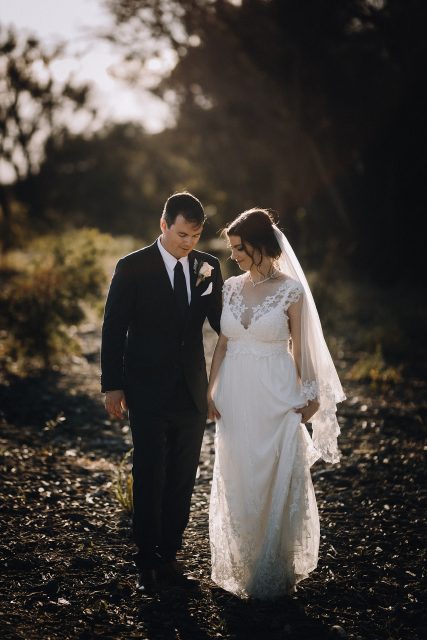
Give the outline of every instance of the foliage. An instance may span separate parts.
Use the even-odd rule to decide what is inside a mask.
[[[51,139],[46,148],[46,157],[36,181],[38,191],[45,210],[58,213],[55,222],[60,225],[65,223],[76,225],[93,225],[104,231],[117,234],[130,233],[150,238],[159,231],[159,220],[164,202],[179,182],[181,173],[176,165],[172,166],[167,147],[149,135],[138,125],[128,124],[107,127],[90,137],[65,135],[58,139]]]
[[[70,224],[77,226],[89,225],[114,234],[132,234],[150,240],[159,232],[159,220],[165,200],[175,191],[188,189],[196,193],[206,205],[208,216],[214,213],[208,203],[221,202],[221,194],[216,193],[214,187],[202,179],[198,169],[183,156],[181,140],[177,138],[176,131],[166,131],[157,135],[148,135],[140,125],[128,123],[120,125],[109,125],[90,137],[68,134],[49,140],[46,149],[46,157],[34,182],[42,208],[58,227]],[[215,233],[217,225],[214,218],[205,230],[204,238]]]
[[[424,335],[427,320],[426,311],[419,302],[419,292],[417,286],[406,283],[386,288],[370,281],[346,278],[338,279],[328,278],[323,272],[309,273],[309,278],[327,339],[335,360],[342,359],[343,355],[352,363],[346,374],[346,378],[351,381],[370,383],[372,388],[384,390],[401,382],[403,378],[403,372],[409,362],[424,362],[426,354]]]
[[[66,123],[74,113],[84,111],[88,105],[89,93],[89,85],[77,85],[71,80],[61,83],[55,81],[52,72],[52,65],[62,54],[65,49],[63,43],[51,48],[46,47],[34,36],[21,36],[11,28],[7,30],[0,25],[0,93],[2,97],[0,105],[0,159],[2,167],[2,179],[16,184],[12,191],[4,181],[0,183],[1,230],[4,251],[12,245],[13,213],[10,201],[12,195],[25,202],[32,218],[36,219],[40,214],[37,193],[33,188],[32,180],[43,157],[44,143],[49,136],[56,135],[67,127]]]
[[[367,353],[360,357],[355,364],[351,367],[346,376],[348,380],[360,382],[370,382],[373,389],[379,385],[383,388],[388,385],[394,385],[402,382],[402,366],[396,367],[386,365],[382,351],[381,345],[378,345],[373,353]]]
[[[138,63],[142,86],[149,76],[151,89],[171,104],[177,119],[175,142],[203,183],[213,185],[216,198],[213,203],[221,212],[220,224],[248,205],[270,206],[279,211],[286,230],[316,267],[333,253],[336,260],[390,283],[406,275],[421,277],[422,237],[414,231],[425,210],[425,191],[422,171],[425,153],[418,141],[425,130],[425,99],[420,81],[427,47],[423,32],[425,6],[421,0],[399,1],[356,0],[327,2],[284,0],[244,0],[240,2],[193,0],[104,0],[116,19],[116,28],[108,37],[124,51],[124,70],[128,64],[130,81],[136,83]],[[165,76],[150,74],[153,59],[168,72]],[[169,59],[178,62],[172,70],[164,62]]]
[[[381,345],[385,359],[400,359],[404,356],[420,355],[425,350],[424,329],[427,319],[426,310],[422,308],[418,287],[414,284],[404,283],[386,287],[365,279],[359,279],[328,274],[319,271],[310,275],[310,281],[321,319],[327,334],[344,337],[351,351],[363,351],[374,352],[378,344]]]
[[[59,237],[47,236],[40,238],[29,247],[25,268],[15,273],[6,267],[0,275],[3,281],[0,291],[0,327],[4,337],[3,348],[9,361],[19,360],[41,364],[47,368],[60,356],[78,349],[78,344],[73,336],[73,329],[85,318],[84,303],[97,301],[103,292],[105,274],[101,259],[111,241],[94,229],[69,232]]]

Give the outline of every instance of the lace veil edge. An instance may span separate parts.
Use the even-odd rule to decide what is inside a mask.
[[[303,290],[303,299],[301,321],[301,380],[303,392],[307,400],[317,399],[320,405],[319,409],[312,419],[312,431],[313,445],[323,460],[330,463],[335,463],[339,461],[340,457],[337,440],[340,430],[336,415],[336,405],[346,398],[324,337],[318,312],[308,282],[297,258],[288,240],[275,224],[273,229],[281,251],[278,262],[279,269],[299,282]]]

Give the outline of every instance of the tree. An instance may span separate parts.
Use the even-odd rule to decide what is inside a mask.
[[[285,224],[302,247],[321,260],[328,249],[342,255],[356,267],[393,279],[402,275],[401,264],[412,273],[419,263],[420,235],[413,232],[413,225],[423,210],[421,170],[424,148],[413,143],[424,133],[425,98],[421,97],[421,77],[425,56],[425,10],[420,0],[333,0],[325,4],[314,0],[243,0],[239,2],[223,0],[105,0],[118,24],[111,39],[124,49],[135,82],[137,63],[145,78],[152,66],[152,59],[167,60],[166,49],[174,52],[176,64],[166,77],[159,77],[156,85],[150,74],[153,90],[176,106],[177,126],[184,143],[188,136],[193,146],[184,150],[205,172],[206,180],[213,181],[227,204],[267,203],[283,212]],[[401,237],[405,238],[408,254],[392,262]]]
[[[40,213],[37,198],[37,192],[33,188],[33,180],[42,159],[45,141],[51,136],[66,128],[66,121],[76,113],[88,108],[89,90],[88,85],[77,85],[70,80],[62,84],[54,80],[52,73],[52,63],[63,53],[64,45],[59,45],[49,50],[41,44],[37,38],[31,36],[22,37],[12,29],[6,30],[0,26],[0,92],[2,99],[0,106],[0,203],[2,215],[2,247],[4,252],[12,245],[12,216],[11,195],[19,195],[25,202],[31,219],[35,220]],[[15,185],[12,189],[9,184]]]
[[[165,200],[176,190],[191,189],[203,199],[212,199],[213,194],[207,192],[204,181],[196,166],[187,162],[180,146],[180,138],[175,130],[168,130],[156,135],[149,135],[140,125],[127,123],[123,124],[110,124],[90,136],[64,134],[50,139],[46,144],[45,156],[34,182],[38,193],[43,214],[57,226],[93,226],[113,234],[131,234],[140,238],[149,239],[159,232],[159,220]]]

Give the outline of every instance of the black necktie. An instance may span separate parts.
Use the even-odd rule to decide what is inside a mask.
[[[184,318],[188,310],[188,296],[186,282],[182,264],[179,260],[177,262],[174,269],[174,292],[177,304],[182,318]]]

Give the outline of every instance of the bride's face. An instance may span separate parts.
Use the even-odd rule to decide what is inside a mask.
[[[231,259],[234,260],[242,271],[249,271],[260,256],[255,255],[260,252],[258,252],[253,248],[251,244],[247,242],[243,246],[240,236],[230,235],[228,238],[231,250]]]

